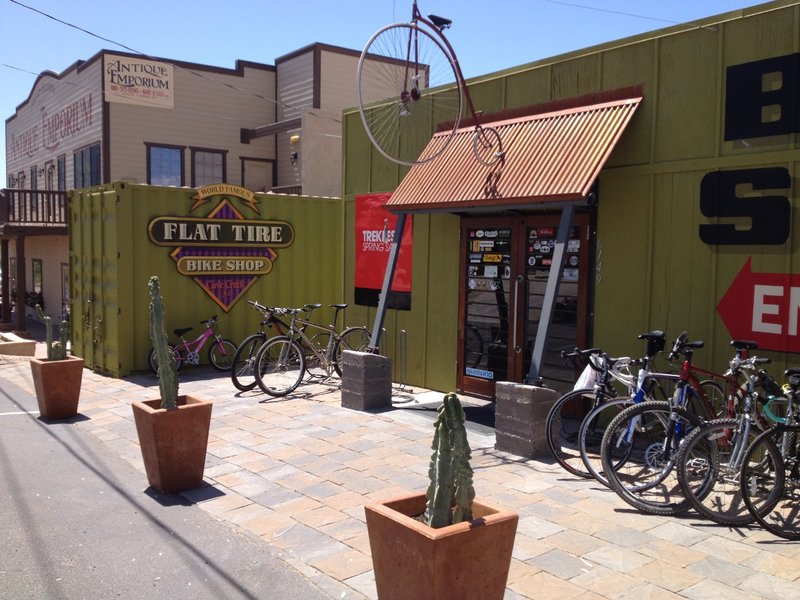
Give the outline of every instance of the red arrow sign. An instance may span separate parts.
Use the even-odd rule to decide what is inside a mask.
[[[716,307],[732,339],[749,340],[756,341],[762,349],[796,353],[800,352],[800,275],[781,273],[753,273],[751,267],[752,258],[749,258]]]

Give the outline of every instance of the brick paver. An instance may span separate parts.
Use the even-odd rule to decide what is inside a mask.
[[[183,494],[204,510],[279,549],[284,560],[335,598],[376,598],[363,507],[367,501],[425,488],[432,433],[431,416],[408,410],[414,403],[397,404],[397,410],[378,413],[361,413],[341,408],[338,386],[318,383],[301,386],[294,396],[274,400],[255,392],[237,393],[228,378],[209,371],[207,380],[194,375],[181,385],[181,392],[210,398],[214,401],[205,487]],[[477,495],[519,512],[520,520],[505,600],[532,598],[690,598],[800,598],[800,544],[781,542],[755,527],[732,529],[710,525],[691,515],[680,519],[637,514],[608,490],[593,481],[574,479],[546,460],[531,461],[496,451],[491,430],[469,430]],[[96,437],[143,473],[130,402],[158,397],[156,378],[145,375],[116,380],[85,370],[80,410],[85,419],[74,422],[75,427]],[[0,358],[0,376],[33,394],[27,360]],[[420,390],[415,396],[427,402],[438,395]]]

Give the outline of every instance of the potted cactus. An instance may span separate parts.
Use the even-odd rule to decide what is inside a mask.
[[[469,461],[471,454],[464,425],[465,414],[456,394],[447,394],[438,412],[429,471],[430,483],[426,493],[421,492],[370,504],[365,507],[367,525],[378,596],[382,600],[409,599],[501,600],[504,596],[518,520],[517,513],[501,509],[475,497]]]
[[[72,418],[77,414],[84,363],[84,359],[74,356],[68,356],[67,349],[70,331],[68,321],[62,321],[58,341],[54,339],[52,318],[44,313],[40,305],[36,305],[36,310],[40,319],[45,323],[46,335],[47,359],[32,358],[30,363],[37,401],[41,418],[55,420]]]
[[[164,323],[164,312],[158,277],[152,276],[148,282],[150,297],[150,330],[152,345],[158,356],[158,374],[160,398],[132,403],[135,422],[147,478],[150,485],[162,493],[176,493],[197,487],[202,483],[205,463],[212,407],[211,402],[188,395],[179,395],[176,362],[168,346]]]

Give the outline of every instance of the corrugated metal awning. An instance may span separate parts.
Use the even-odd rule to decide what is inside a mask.
[[[508,120],[482,123],[496,129],[500,135],[506,159],[489,167],[478,162],[472,151],[474,127],[470,126],[457,130],[447,149],[438,157],[428,162],[412,166],[388,202],[386,207],[395,212],[461,211],[478,208],[515,206],[579,200],[585,198],[642,99],[641,95],[613,101],[536,114]],[[423,153],[440,144],[445,132],[435,134]]]

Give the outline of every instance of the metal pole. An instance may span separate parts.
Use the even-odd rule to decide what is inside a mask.
[[[378,306],[372,330],[372,336],[370,342],[370,348],[374,350],[378,348],[380,343],[380,337],[384,322],[388,298],[396,267],[406,220],[407,213],[399,213],[395,228],[386,269]]]
[[[564,256],[570,232],[575,205],[570,203],[563,208],[555,245],[538,326],[528,374],[525,382],[534,383],[539,379],[545,347],[560,284]]]

